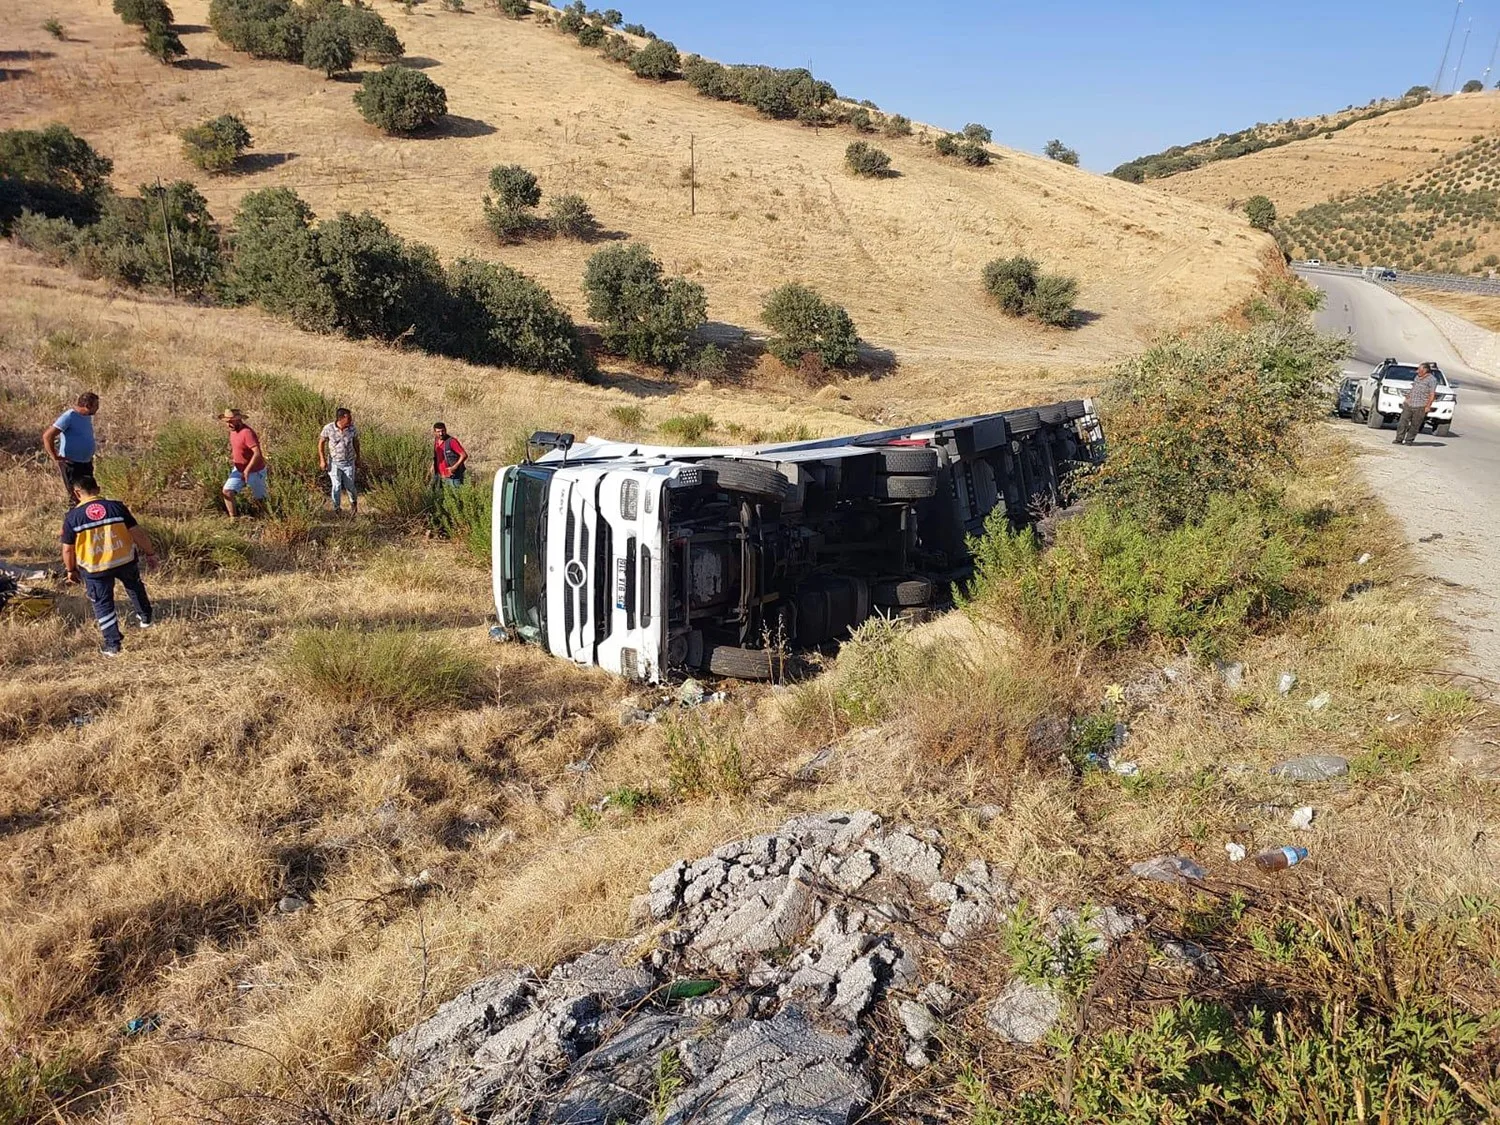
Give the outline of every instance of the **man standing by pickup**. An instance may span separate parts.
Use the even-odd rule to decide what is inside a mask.
[[[67,410],[42,433],[42,448],[58,467],[67,493],[70,508],[77,502],[76,483],[80,477],[93,475],[93,460],[96,446],[92,418],[99,406],[99,396],[92,392],[86,392],[79,395],[73,408]]]
[[[1411,386],[1403,401],[1403,406],[1398,420],[1395,444],[1413,444],[1416,434],[1420,432],[1425,421],[1427,412],[1435,399],[1437,388],[1437,380],[1429,363],[1424,362],[1419,365]]]

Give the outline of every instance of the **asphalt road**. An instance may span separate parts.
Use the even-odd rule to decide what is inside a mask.
[[[1500,699],[1500,381],[1468,369],[1445,337],[1419,310],[1393,294],[1365,280],[1307,271],[1302,277],[1327,294],[1326,305],[1316,318],[1321,329],[1351,339],[1353,354],[1345,369],[1362,374],[1388,355],[1403,362],[1436,361],[1459,391],[1451,437],[1422,436],[1411,446],[1394,446],[1394,424],[1377,431],[1348,421],[1337,424],[1361,453],[1360,465],[1383,501],[1402,524],[1425,573],[1442,586],[1438,601],[1440,611],[1456,623],[1470,648],[1449,664],[1489,681],[1478,685]]]

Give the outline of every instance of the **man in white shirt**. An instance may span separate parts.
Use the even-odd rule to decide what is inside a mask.
[[[320,433],[318,441],[319,467],[330,475],[332,508],[336,513],[341,511],[343,493],[348,492],[352,516],[358,516],[358,495],[356,483],[356,473],[361,464],[359,439],[351,411],[344,407],[337,407],[335,421],[325,425]]]

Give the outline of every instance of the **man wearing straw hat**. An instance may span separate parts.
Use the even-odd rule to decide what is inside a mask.
[[[240,410],[231,408],[223,411],[219,417],[229,432],[231,471],[223,486],[222,493],[228,515],[232,519],[238,517],[237,496],[248,489],[255,502],[263,502],[267,495],[267,464],[257,433],[246,424]]]

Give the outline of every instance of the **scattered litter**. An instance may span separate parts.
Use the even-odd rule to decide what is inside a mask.
[[[1163,675],[1169,682],[1175,683],[1182,677],[1182,672],[1178,669],[1169,665],[1161,670]]]
[[[1270,768],[1270,773],[1288,780],[1313,782],[1330,780],[1348,773],[1348,759],[1338,755],[1324,754],[1315,754],[1292,759],[1278,764]]]
[[[1281,673],[1278,681],[1277,690],[1281,696],[1287,696],[1291,691],[1297,682],[1297,678],[1295,674],[1289,671]]]
[[[416,875],[406,877],[403,882],[406,888],[411,889],[415,889],[426,886],[431,883],[431,876],[429,870],[424,869]]]
[[[1216,957],[1202,946],[1194,942],[1183,940],[1172,939],[1162,942],[1161,950],[1167,958],[1182,965],[1212,976],[1218,976],[1220,972],[1220,965]]]
[[[1368,552],[1364,552],[1356,559],[1356,565],[1363,566],[1369,563],[1372,559],[1372,554]]]
[[[1375,588],[1375,583],[1370,580],[1365,580],[1348,585],[1342,595],[1342,600],[1350,600],[1359,595]]]
[[[1122,761],[1112,758],[1108,762],[1108,767],[1111,772],[1121,776],[1130,777],[1138,775],[1140,771],[1138,763],[1131,761]]]
[[[1424,543],[1430,543],[1444,538],[1444,534],[1441,532],[1436,532],[1429,535],[1419,538],[1417,542]]]
[[[1302,806],[1295,809],[1289,818],[1288,823],[1291,828],[1298,830],[1306,830],[1310,828],[1315,814],[1312,806]]]
[[[125,1035],[130,1036],[148,1033],[157,1029],[160,1025],[160,1017],[155,1013],[152,1013],[133,1017],[126,1022],[124,1030]]]
[[[1283,846],[1262,851],[1253,857],[1253,862],[1260,868],[1267,871],[1283,870],[1299,863],[1308,857],[1308,849],[1297,846]]]
[[[629,705],[621,707],[619,718],[622,725],[639,724],[653,724],[657,721],[655,714],[637,706]]]
[[[666,996],[667,1000],[678,1000],[698,998],[710,994],[719,987],[719,982],[712,979],[681,979],[673,982],[668,988]]]
[[[699,705],[704,701],[706,693],[702,684],[694,678],[688,678],[680,685],[677,695],[678,700],[682,705],[691,707]]]
[[[1331,702],[1331,694],[1327,691],[1323,691],[1308,701],[1307,705],[1308,709],[1315,712],[1325,710]]]
[[[507,632],[502,625],[497,624],[489,627],[488,634],[491,640],[497,642],[503,642],[509,639]]]
[[[1396,713],[1388,714],[1385,718],[1385,723],[1392,723],[1402,718],[1402,713]]]
[[[70,721],[72,726],[76,728],[81,728],[90,724],[95,721],[96,716],[89,714],[80,714],[72,717]]]
[[[1237,690],[1243,686],[1245,668],[1243,664],[1238,662],[1232,663],[1219,662],[1218,669],[1225,686],[1233,690]]]
[[[1192,860],[1182,856],[1171,856],[1162,855],[1132,865],[1131,872],[1140,879],[1174,884],[1189,881],[1201,881],[1207,874],[1206,870]]]
[[[592,762],[587,759],[582,759],[565,764],[565,770],[570,773],[577,774],[587,773],[592,770]]]
[[[822,771],[831,759],[836,749],[835,744],[830,744],[819,749],[796,771],[795,778],[799,781],[810,781],[815,779]]]
[[[280,913],[287,914],[295,913],[304,909],[308,906],[308,902],[301,896],[294,893],[289,893],[281,898],[277,904],[277,908]]]
[[[1237,863],[1241,862],[1246,858],[1247,850],[1244,845],[1234,842],[1227,842],[1224,846],[1228,858],[1231,863]]]

